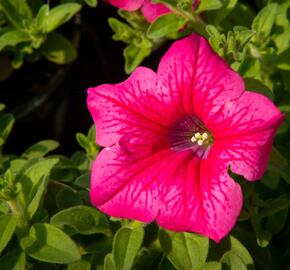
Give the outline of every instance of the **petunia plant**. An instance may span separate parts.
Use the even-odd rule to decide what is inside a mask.
[[[91,127],[87,133],[77,133],[75,143],[79,145],[79,150],[70,155],[61,154],[58,141],[49,139],[38,141],[19,154],[9,153],[5,146],[15,122],[14,116],[0,103],[0,270],[195,270],[254,270],[289,269],[290,247],[290,185],[290,47],[289,0],[257,0],[251,1],[221,0],[99,0],[98,9],[108,9],[113,16],[107,19],[113,31],[113,39],[125,43],[124,52],[126,79],[117,83],[110,81],[100,85],[89,85],[81,92],[88,98],[83,107],[91,113]],[[49,53],[50,44],[54,49],[59,45],[58,41],[49,43],[51,35],[62,35],[54,31],[61,25],[71,20],[80,10],[83,4],[96,7],[96,0],[62,1],[14,0],[0,1],[0,50],[12,58],[14,64],[21,64],[23,59],[32,60],[33,56],[64,55]]]
[[[237,174],[242,175],[249,181],[259,180],[265,172],[270,153],[275,132],[282,122],[283,116],[269,99],[259,94],[245,90],[242,78],[228,67],[226,63],[214,53],[205,39],[197,35],[192,35],[173,44],[161,60],[156,74],[149,69],[140,67],[123,83],[115,85],[103,85],[89,90],[88,105],[96,125],[97,143],[105,148],[98,156],[92,168],[91,185],[91,199],[93,204],[103,211],[113,216],[135,219],[145,222],[151,222],[156,219],[159,226],[176,231],[193,231],[209,237],[217,242],[230,232],[234,225],[242,207],[242,195],[240,187],[228,174],[228,169]]]

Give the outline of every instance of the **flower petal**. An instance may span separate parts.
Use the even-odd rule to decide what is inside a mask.
[[[212,158],[212,152],[211,152],[207,159],[198,160],[196,159],[191,159],[170,183],[163,197],[164,205],[164,210],[159,212],[157,221],[161,226],[174,231],[189,231],[196,232],[209,237],[217,242],[221,240],[234,226],[242,206],[242,194],[240,186],[231,179],[228,174],[226,168],[223,164]]]
[[[142,6],[141,11],[145,18],[150,22],[152,22],[160,16],[170,12],[170,8],[169,10],[165,5],[161,4],[152,3],[151,0],[145,0],[143,5]]]
[[[133,11],[138,9],[139,8],[140,8],[144,1],[145,0],[107,0],[110,4],[119,8],[122,9],[129,11]]]
[[[155,154],[133,161],[120,146],[115,146],[110,149],[104,149],[96,160],[92,171],[91,186],[91,199],[93,204],[106,213],[112,216],[139,220],[145,222],[150,222],[156,219],[159,224],[165,228],[177,231],[191,231],[200,233],[218,241],[228,233],[234,225],[242,205],[242,196],[240,188],[227,174],[227,169],[223,163],[218,164],[210,157],[205,160],[196,159],[190,150],[179,152],[174,152],[170,150],[162,150]]]
[[[257,93],[245,91],[239,98],[225,103],[221,111],[214,116],[215,122],[208,128],[213,132],[214,138],[214,143],[219,152],[216,157],[224,162],[229,166],[230,165],[232,171],[243,176],[249,180],[257,180],[261,178],[266,169],[270,154],[276,130],[280,125],[283,119],[283,115],[268,98]]]
[[[170,114],[166,114],[168,110],[165,105],[158,101],[154,91],[156,83],[156,75],[152,70],[141,67],[135,70],[129,78],[125,82],[114,85],[102,85],[88,90],[88,97],[87,104],[96,125],[96,140],[99,145],[106,147],[111,146],[119,141],[121,137],[133,138],[141,143],[149,144],[148,137],[158,139],[167,133],[167,125],[170,125],[165,121],[170,121]]]
[[[217,140],[215,143],[216,148],[220,150],[216,153],[216,158],[228,165],[235,174],[243,175],[247,180],[257,180],[261,178],[265,172],[271,151],[273,142],[274,136],[276,129],[272,128],[273,129],[267,129],[256,133],[240,136],[242,137],[231,138],[223,140]]]
[[[280,125],[283,119],[283,116],[273,102],[266,97],[258,93],[246,91],[238,98],[225,102],[219,111],[210,115],[211,118],[213,118],[211,124],[207,126],[213,133],[216,139],[223,139],[235,137],[240,137],[244,134],[253,134],[260,131],[268,130],[272,130],[271,139],[274,135],[275,131]]]
[[[207,115],[214,111],[218,111],[223,104],[229,100],[234,99],[240,96],[244,90],[244,84],[242,78],[227,65],[225,61],[212,50],[206,39],[196,34],[191,35],[174,43],[163,57],[160,63],[157,74],[158,78],[158,88],[160,92],[169,92],[167,100],[163,100],[170,106],[174,107],[177,113],[181,113],[189,115],[197,115],[207,126]]]
[[[182,165],[184,160],[188,156],[188,152],[177,153],[167,149],[158,152],[153,155],[148,155],[138,159],[132,158],[122,146],[115,145],[109,149],[102,150],[94,163],[91,178],[91,200],[93,204],[109,215],[126,218],[136,219],[141,221],[150,222],[157,216],[162,206],[160,203],[160,191],[166,183],[165,183],[175,171],[175,168]],[[165,170],[167,166],[171,170]]]

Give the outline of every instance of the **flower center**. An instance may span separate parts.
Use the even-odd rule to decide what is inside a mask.
[[[208,133],[210,132],[204,132],[201,134],[200,132],[196,132],[191,138],[191,142],[194,143],[196,143],[200,146],[204,145],[207,146],[211,144],[213,140],[212,141],[212,136]]]
[[[210,131],[208,131],[202,121],[195,116],[186,116],[183,118],[178,120],[170,127],[168,135],[169,135],[169,140],[172,150],[178,151],[191,150],[196,157],[206,158],[209,151],[214,140],[212,135]]]

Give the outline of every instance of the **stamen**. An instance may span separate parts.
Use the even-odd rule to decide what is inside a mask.
[[[204,140],[208,139],[208,135],[205,131],[202,135],[202,137]]]
[[[191,140],[193,143],[197,141],[197,140],[194,135],[191,139]]]
[[[208,142],[209,136],[207,132],[205,132],[202,134],[199,132],[195,133],[194,135],[193,137],[192,135],[191,142],[196,143],[200,146],[202,146],[204,144],[208,144]]]

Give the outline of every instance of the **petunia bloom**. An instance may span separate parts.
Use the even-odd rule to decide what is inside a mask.
[[[175,42],[163,57],[159,65],[157,73],[145,67],[138,67],[126,81],[113,85],[107,84],[88,89],[88,106],[96,126],[96,142],[104,148],[96,159],[92,168],[90,193],[92,204],[104,212],[112,216],[139,220],[145,222],[156,220],[159,225],[169,230],[197,232],[218,241],[230,232],[236,221],[242,206],[242,195],[240,186],[228,175],[229,166],[234,173],[244,176],[249,181],[260,179],[265,171],[276,130],[282,122],[283,116],[268,98],[258,93],[245,91],[242,78],[227,65],[211,48],[206,39],[198,35],[194,34],[179,41]]]
[[[171,12],[170,9],[165,6],[166,5],[160,4],[152,3],[152,0],[108,0],[109,3],[119,8],[129,11],[134,11],[140,8],[141,8],[141,11],[144,16],[149,22],[153,22],[154,20],[160,16]],[[200,0],[195,0],[193,5],[193,9],[198,4]]]

